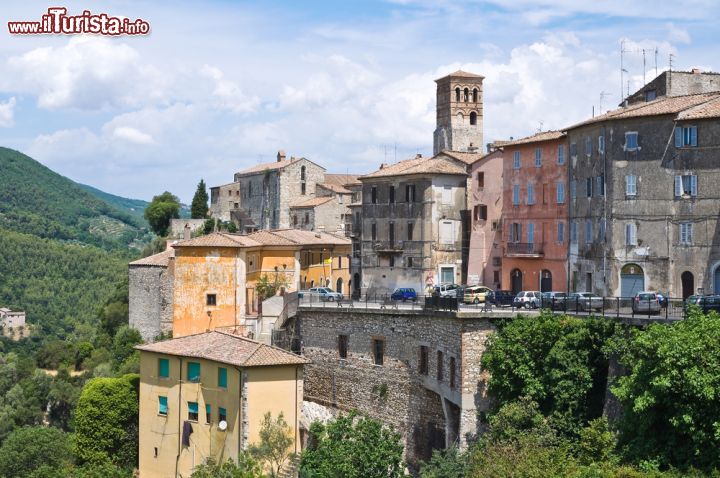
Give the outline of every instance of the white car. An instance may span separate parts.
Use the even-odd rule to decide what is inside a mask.
[[[306,291],[302,291],[298,294],[301,298],[306,297],[319,297],[320,300],[332,302],[341,300],[345,297],[340,293],[336,292],[331,289],[327,287],[313,287]]]
[[[520,291],[516,296],[513,301],[513,305],[515,308],[519,308],[523,307],[527,309],[535,308],[539,308],[541,304],[541,293],[538,291]]]

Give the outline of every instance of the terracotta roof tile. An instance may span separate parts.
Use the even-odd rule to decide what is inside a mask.
[[[269,171],[282,169],[287,166],[298,160],[299,159],[290,160],[276,161],[267,163],[259,164],[255,166],[242,170],[237,173],[239,175],[245,175],[252,174]]]
[[[449,157],[459,160],[468,165],[473,163],[483,156],[485,154],[481,152],[463,152],[459,151],[443,150],[438,154],[443,154]]]
[[[351,194],[352,192],[343,186],[339,185],[332,184],[326,183],[319,183],[321,184],[317,184],[317,186],[334,192],[336,193],[345,194]]]
[[[517,139],[508,141],[503,144],[503,147],[540,142],[555,140],[565,137],[565,133],[558,131],[553,131],[546,131],[537,133],[533,135],[522,138]]]
[[[302,200],[290,205],[290,208],[308,208],[318,206],[326,203],[335,199],[331,196],[322,196],[320,197],[316,197]]]
[[[339,186],[356,185],[360,184],[358,180],[359,175],[343,174],[325,174],[324,184],[331,184]]]
[[[468,72],[462,70],[458,70],[454,72],[444,76],[434,81],[438,81],[448,77],[455,77],[476,78],[484,78],[484,76]]]
[[[361,180],[382,177],[400,176],[418,174],[439,174],[462,175],[467,175],[466,169],[449,159],[441,157],[434,157],[430,158],[418,158],[405,160],[382,168],[365,176],[360,177]]]
[[[175,249],[170,249],[160,253],[149,256],[129,263],[130,266],[144,266],[167,267],[169,262],[174,257]]]
[[[231,234],[215,232],[210,234],[201,236],[176,243],[172,247],[233,247],[237,248],[244,247],[255,247],[261,245],[248,236],[235,234]]]
[[[695,119],[716,118],[720,117],[720,95],[718,97],[709,101],[680,112],[677,116],[677,120],[690,120]]]
[[[272,231],[266,230],[261,230],[250,234],[248,237],[262,245],[281,246],[293,246],[297,245],[296,243],[283,237],[276,234]]]
[[[150,344],[135,346],[138,350],[163,354],[204,359],[241,367],[250,367],[280,365],[300,365],[310,363],[307,359],[287,351],[230,333],[218,331],[212,331],[158,342]]]

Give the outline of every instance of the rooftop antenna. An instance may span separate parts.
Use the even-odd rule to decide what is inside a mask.
[[[599,114],[602,114],[603,112],[602,107],[603,101],[605,97],[610,96],[610,94],[603,91],[601,91],[600,94]]]
[[[623,39],[620,43],[620,68],[621,76],[620,74],[621,96],[621,103],[624,98],[623,90],[624,86],[624,77],[623,73],[625,73],[628,71],[624,67],[624,53],[628,50],[625,50],[625,40]]]
[[[394,145],[394,162],[397,163],[397,142],[395,142]]]
[[[671,94],[672,88],[672,74],[668,74],[668,94]],[[669,53],[669,72],[672,72],[673,63],[673,59],[674,55],[671,53]]]
[[[542,132],[543,131],[543,127],[544,123],[542,119],[541,121],[540,119],[539,124],[538,132]]]
[[[656,46],[654,50],[655,62],[655,72],[656,78],[658,75],[658,47]]]
[[[642,50],[643,64],[643,85],[647,84],[646,83],[646,49],[643,48]]]

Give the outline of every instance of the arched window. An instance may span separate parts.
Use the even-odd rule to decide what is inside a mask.
[[[460,89],[458,86],[455,90],[455,101],[458,102],[460,101]]]
[[[472,100],[475,104],[478,100],[478,91],[475,87],[473,90]]]
[[[462,112],[458,112],[456,116],[457,118],[458,123],[462,124],[464,121],[464,116]]]
[[[471,112],[470,115],[470,124],[472,125],[476,125],[477,123],[477,113],[475,112]]]
[[[303,166],[301,168],[301,180],[305,180],[306,178],[306,168],[307,167]]]
[[[469,92],[468,88],[465,88],[464,90],[464,94],[463,98],[464,102],[468,102],[469,98]]]

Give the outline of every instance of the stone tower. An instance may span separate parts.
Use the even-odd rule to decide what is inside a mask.
[[[436,108],[436,129],[434,133],[434,155],[443,150],[462,151],[481,151],[483,143],[483,93],[482,86],[483,76],[459,70],[451,74],[436,80],[437,85]]]

